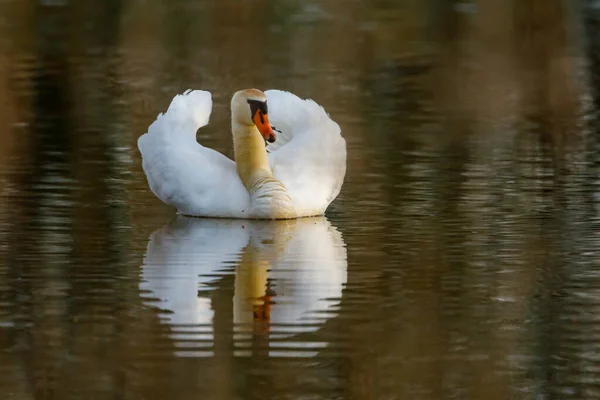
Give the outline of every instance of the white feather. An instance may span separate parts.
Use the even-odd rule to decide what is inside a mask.
[[[248,218],[251,200],[237,173],[234,162],[220,153],[196,143],[196,131],[208,123],[212,108],[212,100],[209,92],[198,90],[189,90],[182,94],[175,96],[165,114],[160,114],[138,141],[143,160],[142,164],[152,191],[162,201],[175,207],[181,214],[210,217]],[[270,121],[280,132],[275,143],[268,145],[270,167],[275,178],[283,184],[293,202],[298,217],[323,214],[330,203],[339,194],[346,171],[346,145],[339,127],[327,114],[323,108],[311,100],[303,100],[290,93],[276,90],[267,91]]]
[[[154,194],[165,203],[175,206],[180,213],[189,215],[223,217],[237,217],[245,212],[249,205],[249,195],[240,180],[233,161],[222,154],[198,144],[196,140],[196,130],[208,123],[212,108],[212,102],[210,92],[195,90],[175,96],[166,113],[159,115],[157,119],[149,128],[148,132],[139,138],[138,145],[143,158],[142,165],[147,177],[149,185]]]
[[[276,90],[265,91],[268,99],[270,120],[273,125],[282,131],[277,140],[266,148],[270,151],[269,163],[275,178],[279,180],[286,186],[299,214],[322,214],[340,191],[346,171],[346,143],[341,134],[340,126],[327,115],[324,109],[312,100],[303,100],[288,92]]]

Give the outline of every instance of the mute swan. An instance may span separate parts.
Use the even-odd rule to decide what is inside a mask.
[[[327,207],[340,192],[346,170],[346,144],[337,123],[331,120],[323,108],[311,100],[303,100],[290,93],[277,90],[262,91],[255,89],[246,89],[235,93],[231,101],[231,115],[235,162],[218,152],[196,143],[196,130],[208,123],[212,108],[212,96],[208,91],[190,90],[174,97],[165,115],[161,113],[137,142],[143,158],[142,164],[151,190],[162,201],[177,208],[180,214],[191,216],[257,219],[287,219],[324,214]],[[278,128],[277,133],[272,129],[271,122]]]

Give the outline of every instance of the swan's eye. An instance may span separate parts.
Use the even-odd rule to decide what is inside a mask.
[[[253,100],[249,99],[247,101],[250,106],[251,111],[251,115],[254,117],[258,111],[262,112],[261,113],[261,120],[263,113],[265,116],[268,112],[268,108],[267,103],[266,101]]]

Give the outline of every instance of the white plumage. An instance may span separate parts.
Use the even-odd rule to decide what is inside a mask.
[[[175,207],[181,214],[194,216],[240,218],[270,218],[269,208],[265,206],[258,212],[251,213],[253,200],[238,175],[235,162],[214,150],[204,147],[196,142],[196,131],[208,123],[212,108],[211,93],[199,90],[189,90],[173,99],[166,113],[160,115],[137,142],[143,158],[142,164],[152,191],[162,201]],[[331,120],[323,108],[311,100],[303,100],[290,93],[277,90],[265,91],[269,108],[268,116],[273,126],[279,130],[276,141],[267,146],[269,166],[275,179],[282,183],[292,201],[296,217],[322,215],[341,189],[346,170],[346,144],[337,123]],[[270,198],[261,196],[263,203]]]

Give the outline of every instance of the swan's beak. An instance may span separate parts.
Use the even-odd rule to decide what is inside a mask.
[[[261,113],[263,111],[257,110],[253,118],[253,121],[257,127],[259,131],[265,140],[271,143],[275,142],[276,136],[268,120],[267,114]]]

